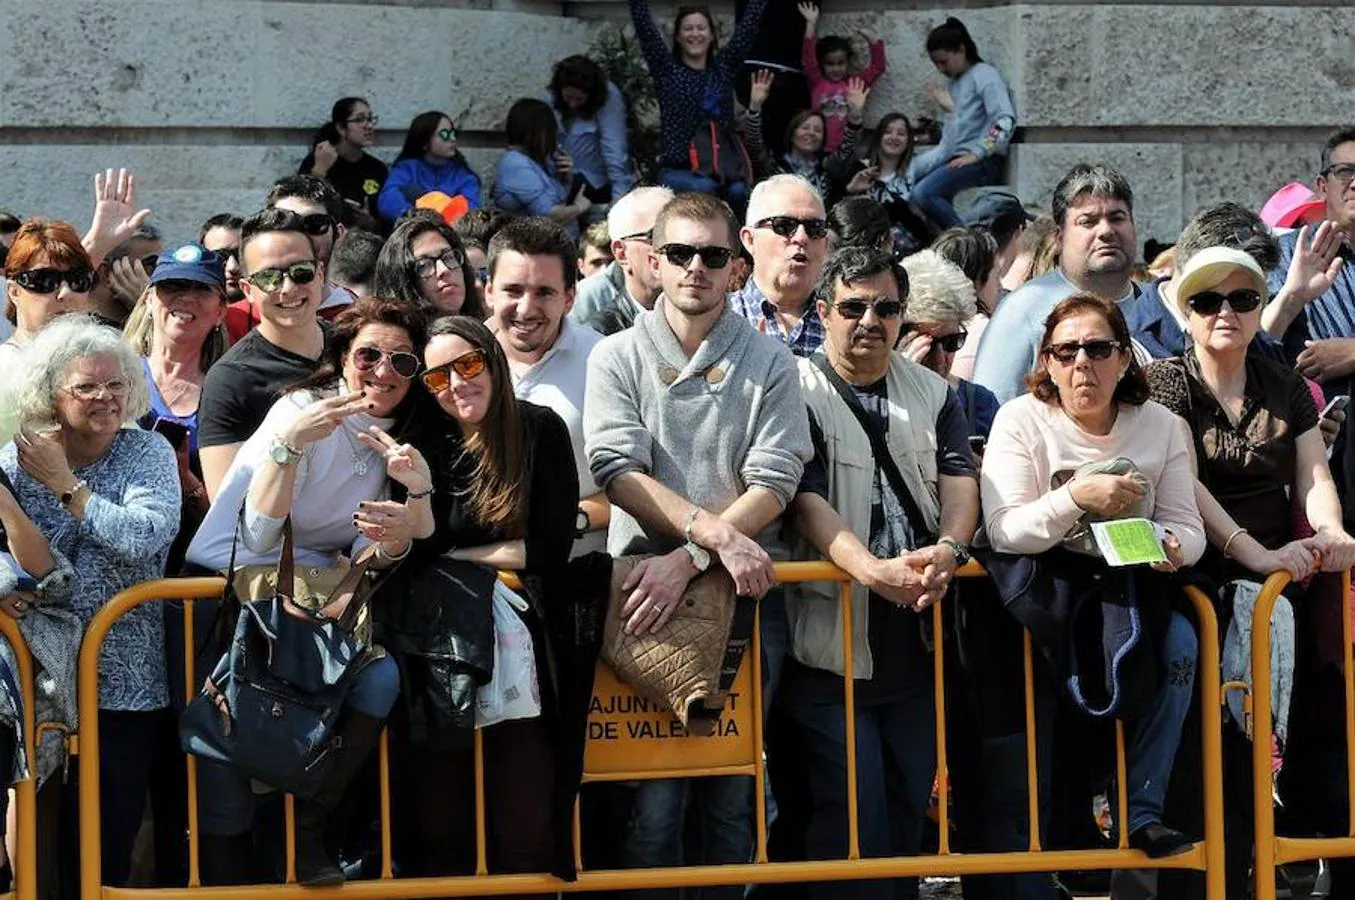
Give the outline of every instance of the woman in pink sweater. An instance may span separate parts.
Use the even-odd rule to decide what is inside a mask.
[[[1195,475],[1184,421],[1149,398],[1149,386],[1134,358],[1125,319],[1114,304],[1092,294],[1076,294],[1059,304],[1047,318],[1036,369],[1026,379],[1031,392],[1002,405],[994,421],[982,466],[981,487],[984,520],[989,542],[1000,553],[1034,556],[1056,549],[1088,513],[1101,520],[1142,514],[1166,530],[1161,544],[1168,561],[1153,567],[1168,572],[1198,561],[1207,543],[1195,496]],[[1129,844],[1156,858],[1189,850],[1190,839],[1161,822],[1166,790],[1191,698],[1198,642],[1192,625],[1180,612],[1164,611],[1165,629],[1153,639],[1160,677],[1150,706],[1126,722],[1129,814]],[[1083,465],[1120,459],[1132,461],[1131,474],[1076,474]],[[1141,605],[1166,603],[1168,597],[1155,591],[1140,595]]]

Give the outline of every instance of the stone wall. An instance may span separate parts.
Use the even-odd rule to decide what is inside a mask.
[[[88,221],[92,171],[101,166],[130,165],[139,177],[142,198],[171,237],[185,237],[211,212],[254,209],[271,179],[295,168],[333,99],[349,93],[368,96],[383,120],[378,155],[392,156],[412,115],[439,107],[457,118],[467,155],[486,177],[492,174],[503,116],[515,98],[540,92],[554,59],[587,49],[597,28],[626,21],[625,5],[614,0],[384,0],[380,2],[241,0],[48,0],[0,23],[0,207]],[[989,0],[945,4],[915,0],[829,0],[820,33],[842,33],[863,24],[886,40],[890,67],[871,99],[870,121],[889,110],[935,115],[921,87],[933,73],[922,49],[926,33],[950,11],[966,20],[982,53],[1009,79],[1023,132],[1011,155],[1009,180],[1030,203],[1044,204],[1063,170],[1078,160],[1103,160],[1123,168],[1136,188],[1140,238],[1170,239],[1198,206],[1227,198],[1256,205],[1287,179],[1312,177],[1322,135],[1355,115],[1355,20],[1342,5],[1155,2],[1142,4],[1073,2],[1010,4]],[[666,24],[672,7],[655,6],[655,15]]]

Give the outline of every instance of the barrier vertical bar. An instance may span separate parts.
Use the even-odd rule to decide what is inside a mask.
[[[853,619],[852,610],[851,581],[843,581],[840,588],[844,640],[845,750],[846,756],[848,831],[849,829],[848,860],[860,860],[858,795],[857,790],[857,766],[854,691]]]
[[[17,675],[20,691],[25,754],[29,765],[29,776],[15,785],[16,815],[17,828],[13,866],[13,885],[17,900],[34,900],[38,896],[37,871],[36,799],[37,791],[36,752],[37,743],[34,677],[32,657],[16,620],[0,614],[0,633],[10,644],[18,668]]]
[[[199,815],[197,791],[197,757],[192,754],[186,754],[188,850],[188,884],[189,888],[201,886],[200,875],[200,848]],[[194,600],[183,599],[183,612],[185,695],[185,703],[191,702],[195,695],[195,659]]]
[[[761,654],[761,634],[762,602],[760,599],[755,606],[751,645],[753,704],[752,708],[755,781],[755,819],[756,835],[755,858],[756,862],[767,862],[766,780],[763,723],[764,718]]]
[[[1032,641],[1029,631],[1023,630],[1023,659],[1025,695],[1028,801],[1029,830],[1030,836],[1028,849],[1031,853],[1041,851],[1041,845],[1037,770],[1038,766],[1034,693],[1035,688],[1034,681]]]
[[[938,852],[943,855],[950,854],[948,801],[949,797],[946,728],[944,651],[944,621],[941,602],[932,605],[934,654],[933,652],[936,732],[936,766],[938,789]]]
[[[488,874],[487,861],[487,837],[484,774],[483,736],[481,728],[475,728],[474,735],[475,819],[476,841],[476,874],[482,876]]]
[[[1186,593],[1194,604],[1200,632],[1200,665],[1197,671],[1207,673],[1201,677],[1202,745],[1204,764],[1205,842],[1205,876],[1207,900],[1225,900],[1225,864],[1222,771],[1222,711],[1220,697],[1221,662],[1218,636],[1218,623],[1212,600],[1196,587],[1186,586]]]
[[[1117,847],[1122,850],[1128,848],[1129,820],[1127,792],[1127,770],[1123,720],[1116,718],[1115,724],[1116,778],[1117,785],[1116,796],[1116,814],[1118,826],[1118,838]]]
[[[293,795],[287,793],[284,797],[285,868],[285,883],[290,884],[296,883],[296,842],[295,799]]]
[[[380,878],[389,879],[393,877],[393,863],[391,809],[391,792],[389,766],[390,758],[388,729],[383,727],[379,740],[379,806],[382,864]]]
[[[1255,877],[1255,900],[1276,900],[1275,865],[1276,854],[1273,799],[1270,783],[1270,764],[1272,740],[1272,700],[1269,688],[1271,683],[1270,622],[1273,608],[1280,592],[1290,579],[1288,572],[1277,572],[1267,579],[1254,607],[1252,635],[1252,684],[1263,686],[1254,692],[1254,710],[1252,757],[1254,785]],[[1348,601],[1343,596],[1342,605],[1348,609]]]
[[[574,864],[577,871],[583,871],[581,828],[581,795],[576,795],[572,816],[572,847]]]

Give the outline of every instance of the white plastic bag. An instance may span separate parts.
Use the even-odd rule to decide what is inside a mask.
[[[492,680],[478,690],[475,713],[477,729],[505,721],[539,717],[542,711],[532,635],[517,612],[528,610],[528,603],[496,579],[492,603],[495,632]]]

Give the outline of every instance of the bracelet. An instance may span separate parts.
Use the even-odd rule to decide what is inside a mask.
[[[391,555],[386,551],[383,543],[377,543],[376,555],[386,562],[398,562],[408,557],[412,549],[413,544],[411,540],[407,544],[405,549],[398,555]]]
[[[407,493],[407,500],[416,500],[431,496],[434,491],[433,487],[431,485],[428,489],[418,492]]]
[[[1239,527],[1232,532],[1223,545],[1222,552],[1225,557],[1231,558],[1229,555],[1229,549],[1234,540],[1241,535],[1245,534],[1249,534],[1248,529]]]

